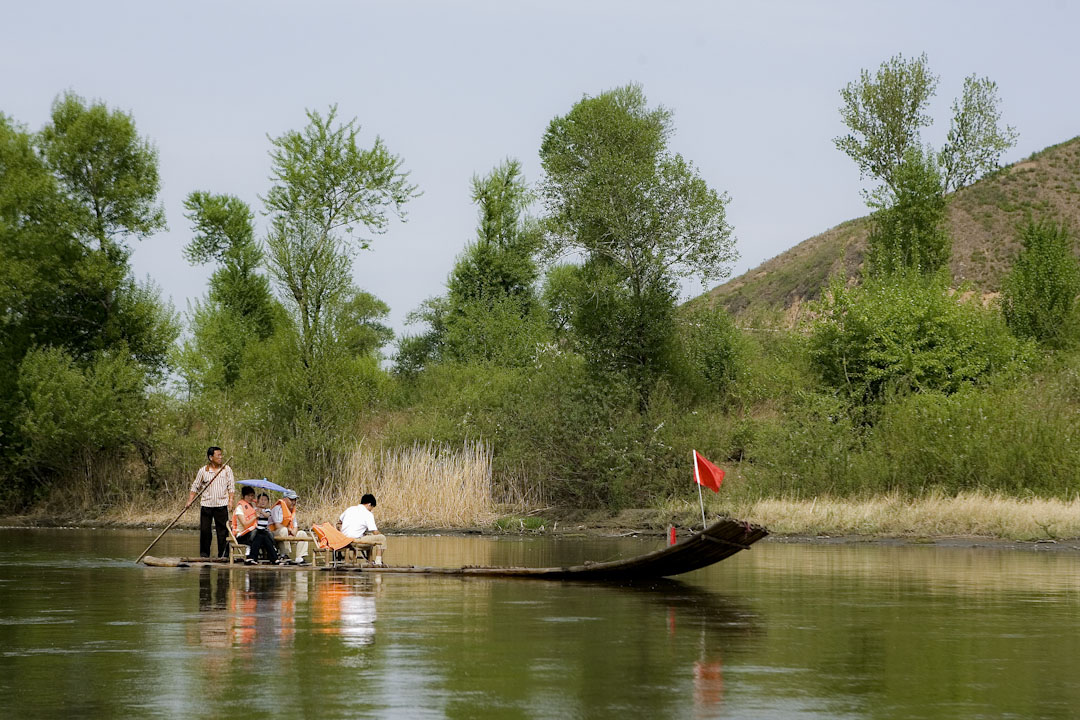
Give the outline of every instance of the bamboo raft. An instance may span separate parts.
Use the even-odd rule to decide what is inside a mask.
[[[744,550],[769,534],[765,527],[730,519],[723,519],[686,539],[668,547],[628,559],[600,562],[587,562],[581,565],[543,568],[467,566],[456,567],[377,566],[373,565],[315,568],[321,571],[338,571],[386,574],[431,574],[482,577],[526,577],[563,580],[625,580],[662,578],[677,575],[710,566]],[[311,565],[242,565],[200,558],[159,558],[147,556],[141,559],[144,564],[155,567],[213,567],[250,570],[299,571],[312,569]]]

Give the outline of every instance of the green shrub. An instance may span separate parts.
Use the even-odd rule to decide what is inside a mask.
[[[1067,226],[1049,221],[1037,221],[1031,220],[1020,230],[1020,240],[1023,247],[1011,271],[1003,283],[1001,306],[1006,322],[1015,334],[1054,346],[1061,346],[1076,335],[1075,300],[1080,291],[1080,268],[1072,251],[1072,240]]]
[[[889,392],[903,394],[913,391],[955,392],[966,385],[983,381],[994,373],[1030,359],[1031,347],[1014,339],[997,312],[982,307],[977,300],[962,300],[961,293],[951,294],[940,279],[907,274],[868,280],[861,286],[849,287],[834,281],[828,296],[819,304],[820,318],[815,325],[811,342],[811,356],[826,383],[863,402],[881,400]]]
[[[104,353],[93,356],[85,367],[78,365],[67,351],[57,348],[48,348],[29,351],[20,365],[18,383],[23,406],[18,419],[18,430],[24,449],[20,459],[24,465],[38,473],[58,473],[89,469],[97,455],[130,446],[137,434],[146,408],[146,370],[124,356]]]

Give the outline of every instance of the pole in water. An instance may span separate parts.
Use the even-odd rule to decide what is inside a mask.
[[[669,526],[669,546],[675,545],[677,541],[676,536],[676,528],[673,526]]]

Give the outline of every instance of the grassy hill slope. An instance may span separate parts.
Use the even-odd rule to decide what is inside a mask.
[[[1019,249],[1015,228],[1029,213],[1066,219],[1076,231],[1080,231],[1080,136],[1043,150],[1022,161],[1006,167],[953,194],[949,199],[948,222],[953,243],[951,269],[956,286],[967,281],[983,294],[997,292]],[[830,276],[841,271],[849,277],[857,275],[862,265],[870,223],[867,216],[841,224],[804,242],[706,293],[711,302],[720,302],[733,314],[744,317],[761,312],[784,311],[792,318],[803,301],[817,298]]]

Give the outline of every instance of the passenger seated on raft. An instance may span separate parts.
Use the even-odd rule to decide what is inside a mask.
[[[251,555],[251,545],[257,525],[257,510],[255,506],[255,489],[249,486],[244,486],[241,492],[241,497],[232,515],[232,531],[239,543],[247,546],[247,556]]]
[[[376,525],[372,510],[377,504],[374,495],[369,493],[362,496],[360,504],[346,509],[341,515],[337,523],[337,527],[344,535],[353,538],[352,546],[373,548],[375,552],[374,565],[383,565],[382,559],[386,546],[386,538],[379,531]]]
[[[251,541],[248,556],[245,560],[245,564],[254,564],[262,558],[270,562],[278,562],[278,556],[276,545],[268,529],[270,518],[270,499],[267,493],[261,493],[258,498],[258,505],[256,509],[256,529],[252,532],[253,537]]]

